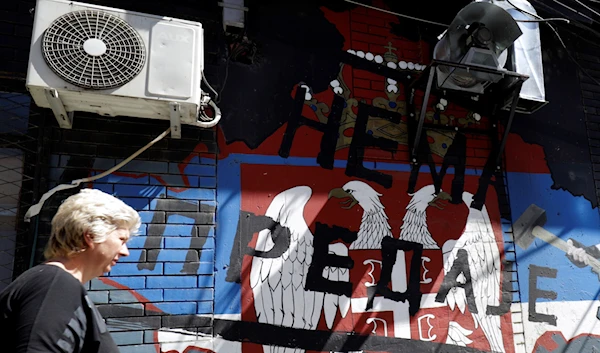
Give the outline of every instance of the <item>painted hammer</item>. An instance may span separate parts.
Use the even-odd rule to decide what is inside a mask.
[[[516,244],[523,249],[527,249],[531,245],[535,238],[540,239],[557,248],[567,253],[571,247],[568,243],[543,228],[547,220],[546,211],[534,204],[531,204],[512,226],[513,238]],[[586,253],[587,261],[593,272],[597,273],[600,280],[600,261]]]

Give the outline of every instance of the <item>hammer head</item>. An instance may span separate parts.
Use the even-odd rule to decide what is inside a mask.
[[[527,249],[535,239],[534,235],[531,233],[536,226],[542,226],[546,223],[547,219],[545,210],[532,203],[514,223],[512,228],[513,232],[513,238],[516,244],[523,249]]]

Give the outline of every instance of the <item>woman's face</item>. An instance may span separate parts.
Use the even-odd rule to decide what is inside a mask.
[[[117,229],[109,234],[103,242],[99,243],[94,243],[90,247],[89,257],[90,265],[94,267],[99,273],[95,276],[99,276],[110,271],[112,267],[116,264],[120,257],[125,257],[129,255],[129,252],[126,243],[129,240],[130,234],[129,230],[125,229]]]

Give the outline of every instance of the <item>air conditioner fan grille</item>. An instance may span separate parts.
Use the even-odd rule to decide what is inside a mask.
[[[135,29],[122,19],[107,12],[94,10],[82,10],[68,13],[56,19],[46,30],[42,39],[42,51],[45,61],[56,74],[66,81],[82,88],[95,89],[107,89],[122,86],[139,74],[145,63],[146,55],[144,43]]]

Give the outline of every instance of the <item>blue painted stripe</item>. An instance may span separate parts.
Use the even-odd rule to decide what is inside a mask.
[[[169,301],[209,301],[213,300],[214,296],[214,290],[209,288],[197,288],[193,289],[164,289],[164,300]]]
[[[196,276],[163,276],[159,277],[147,277],[147,288],[196,288],[198,282]]]
[[[138,263],[118,263],[110,270],[110,276],[130,276],[163,275],[163,267],[161,263],[155,264],[155,268],[153,270],[141,269],[143,270],[138,269]]]
[[[161,310],[166,313],[173,314],[195,314],[197,310],[197,305],[193,302],[159,302],[157,303],[152,303]]]
[[[218,181],[217,203],[220,211],[216,213],[218,227],[217,228],[218,246],[216,246],[215,259],[215,295],[220,299],[215,301],[214,314],[232,314],[241,312],[241,286],[237,283],[230,282],[226,281],[227,269],[230,262],[230,256],[233,246],[234,237],[237,229],[240,209],[241,205],[240,196],[241,185],[240,176],[240,164],[232,155],[230,157],[220,161],[217,165],[218,171],[217,173]]]
[[[219,161],[219,169],[227,162],[231,163],[261,165],[278,165],[297,166],[320,167],[315,158],[311,157],[292,157],[284,158],[277,156],[272,156],[252,154],[230,154],[229,156]],[[364,161],[363,164],[365,168],[382,171],[410,172],[412,166],[407,163],[398,163],[380,162]],[[465,175],[481,175],[481,169],[466,168]],[[346,168],[347,160],[334,160],[334,168]],[[429,173],[429,167],[423,164],[420,168],[420,173]],[[446,174],[455,174],[454,168],[449,167]],[[219,189],[221,189],[220,183],[221,179],[221,175],[219,171]],[[441,170],[441,166],[436,166],[437,173]]]

